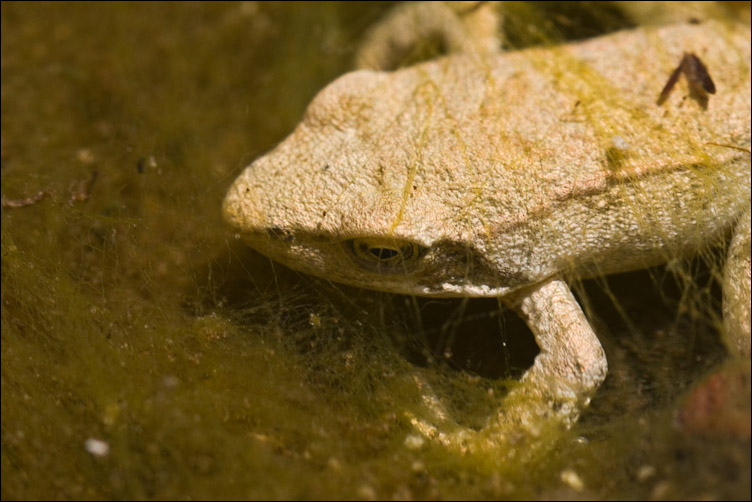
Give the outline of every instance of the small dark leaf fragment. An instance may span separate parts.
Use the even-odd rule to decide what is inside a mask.
[[[709,74],[707,69],[701,60],[694,53],[689,53],[684,56],[687,60],[685,73],[691,85],[701,87],[703,91],[709,94],[715,94],[716,92],[715,84]]]
[[[716,90],[715,85],[704,63],[693,53],[684,53],[679,65],[674,70],[663,88],[657,101],[657,105],[661,106],[668,98],[678,80],[679,76],[683,73],[687,79],[689,85],[690,97],[698,101],[704,110],[707,108],[708,98],[708,94],[715,94]]]

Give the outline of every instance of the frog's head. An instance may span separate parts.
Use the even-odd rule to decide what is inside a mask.
[[[224,217],[249,246],[292,268],[334,281],[382,291],[429,296],[499,296],[525,281],[515,273],[507,273],[489,257],[480,200],[484,197],[483,185],[473,191],[456,167],[462,161],[462,149],[455,138],[430,120],[438,112],[436,96],[419,84],[416,72],[406,71],[389,74],[363,70],[343,76],[321,92],[310,105],[301,124],[279,146],[250,165],[233,184],[224,201]]]

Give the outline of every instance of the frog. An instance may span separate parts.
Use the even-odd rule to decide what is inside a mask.
[[[478,40],[457,53],[389,71],[367,62],[335,80],[318,93],[291,134],[244,170],[227,191],[222,211],[233,232],[252,248],[289,268],[347,285],[391,293],[429,297],[492,297],[520,315],[532,332],[540,352],[480,432],[457,428],[448,432],[434,422],[411,416],[411,422],[422,435],[449,445],[466,445],[473,433],[485,446],[507,440],[519,430],[534,431],[546,422],[569,428],[586,408],[607,375],[608,360],[597,335],[569,285],[574,281],[642,269],[689,257],[717,241],[729,242],[724,275],[724,338],[733,358],[750,358],[750,28],[739,24],[711,20],[639,27],[567,44],[510,51],[492,50],[497,23],[481,21],[490,30],[476,30]],[[697,85],[675,71],[689,53],[701,63],[714,84],[714,94],[697,97]],[[383,41],[378,43],[364,54],[383,53]],[[435,416],[446,416],[438,404]],[[676,80],[666,92],[668,78]]]

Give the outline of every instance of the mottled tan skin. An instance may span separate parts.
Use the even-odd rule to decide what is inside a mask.
[[[498,297],[517,311],[530,326],[542,351],[487,429],[502,431],[511,423],[529,428],[542,416],[572,421],[606,376],[605,353],[565,281],[643,268],[691,254],[710,242],[736,233],[735,257],[727,270],[729,344],[736,353],[749,355],[750,83],[750,32],[748,28],[711,22],[635,29],[579,43],[500,54],[467,54],[447,57],[390,73],[364,70],[344,75],[320,92],[293,133],[271,152],[254,162],[236,179],[224,202],[225,218],[250,246],[294,269],[355,286],[411,295]],[[655,104],[664,83],[685,52],[694,52],[706,64],[718,90],[705,109],[689,97],[684,77],[662,107]],[[429,424],[414,422],[426,434],[452,442]]]

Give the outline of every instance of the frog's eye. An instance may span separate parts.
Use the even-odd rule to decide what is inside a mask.
[[[356,238],[345,242],[347,246],[356,259],[357,262],[365,267],[376,269],[383,272],[400,272],[399,267],[416,260],[421,254],[422,248],[416,244],[412,242],[397,239],[385,238]]]

